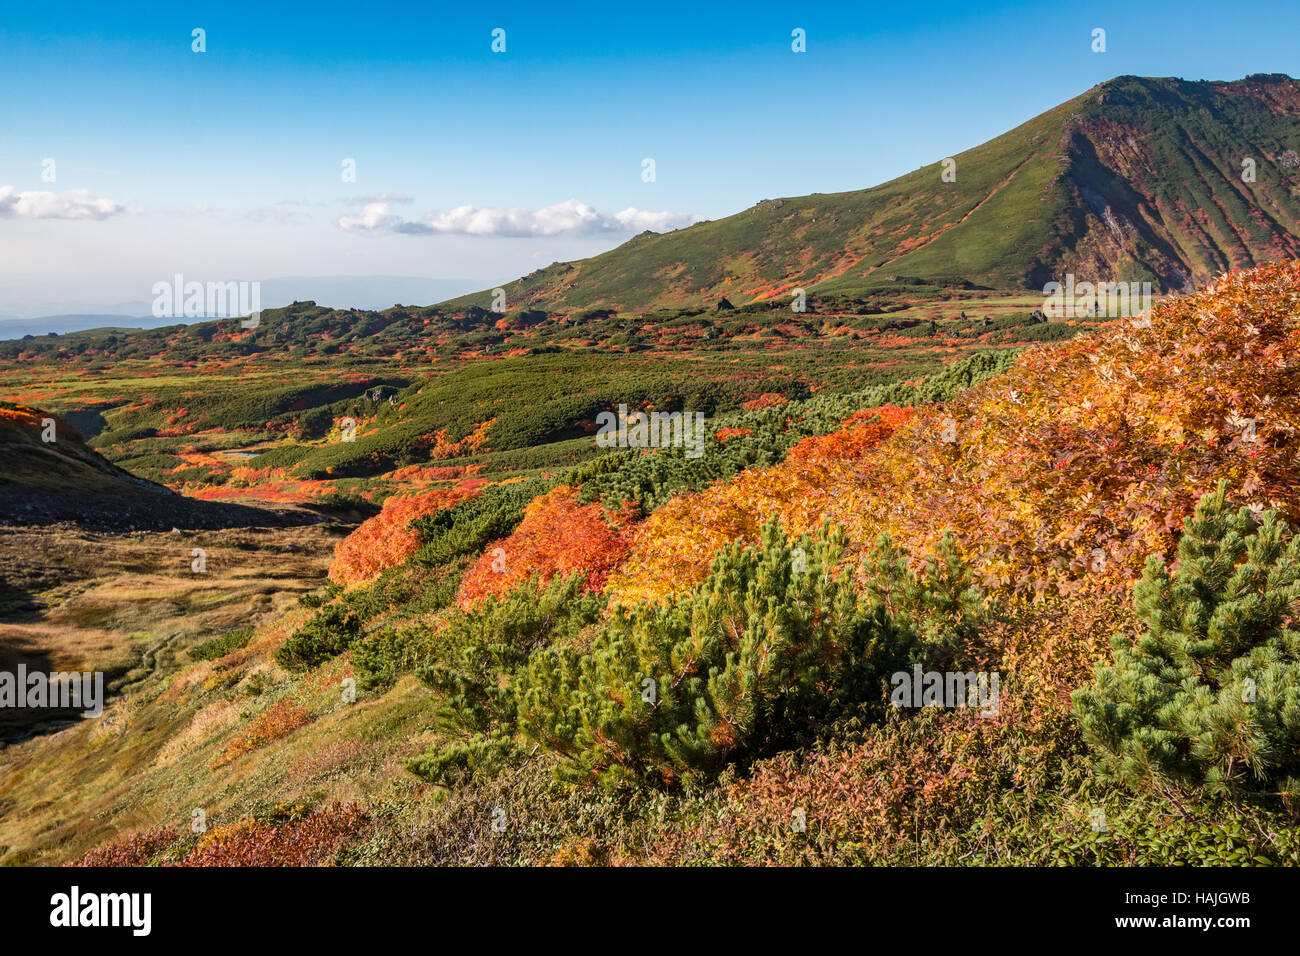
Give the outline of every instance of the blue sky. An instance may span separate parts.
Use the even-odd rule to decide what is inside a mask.
[[[149,285],[178,271],[203,281],[307,275],[395,275],[499,281],[548,263],[609,249],[642,226],[661,228],[731,214],[764,198],[867,187],[980,143],[1114,75],[1133,74],[1228,80],[1259,71],[1300,74],[1300,5],[1228,6],[1218,3],[811,4],[807,3],[569,5],[555,13],[534,4],[241,3],[9,5],[0,25],[0,313],[28,314],[42,293],[75,309],[73,290],[112,286],[114,295],[147,300]],[[806,30],[807,53],[791,52],[791,30]],[[1106,29],[1107,52],[1091,52],[1091,31]],[[506,53],[491,52],[492,29],[506,30]],[[206,53],[190,50],[195,27],[206,30]],[[341,181],[341,162],[356,160],[356,183]],[[655,182],[642,181],[645,157],[655,159]],[[55,160],[55,182],[41,180],[45,158]]]

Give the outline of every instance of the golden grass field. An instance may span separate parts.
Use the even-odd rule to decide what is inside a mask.
[[[102,717],[33,728],[3,727],[11,736],[35,730],[34,736],[0,750],[0,865],[62,864],[120,833],[172,824],[185,832],[196,808],[215,826],[245,816],[269,800],[374,798],[379,787],[408,791],[417,786],[401,769],[401,759],[420,736],[417,726],[426,692],[410,677],[379,699],[345,704],[338,689],[347,663],[304,677],[291,677],[270,660],[268,650],[309,612],[296,606],[296,597],[321,585],[337,535],[321,525],[287,529],[101,536],[72,529],[0,529],[0,576],[33,594],[39,610],[13,616],[0,627],[0,640],[15,659],[45,659],[52,668],[102,669],[110,673],[109,703]],[[270,752],[233,744],[264,714],[287,701],[307,711],[307,720]],[[186,651],[219,632],[250,625],[256,630],[248,646],[217,660],[193,662]],[[191,572],[191,548],[206,549],[208,572]]]

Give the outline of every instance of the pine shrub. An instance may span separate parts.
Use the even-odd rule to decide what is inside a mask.
[[[1098,750],[1102,773],[1130,785],[1204,787],[1210,794],[1282,796],[1289,806],[1300,788],[1300,635],[1295,622],[1300,599],[1300,541],[1271,510],[1255,516],[1250,509],[1233,510],[1225,500],[1227,482],[1221,482],[1215,492],[1204,496],[1185,525],[1172,568],[1153,555],[1134,589],[1135,610],[1145,629],[1134,648],[1116,637],[1114,664],[1098,665],[1094,684],[1074,692],[1074,706],[1087,740]]]
[[[951,655],[956,634],[950,627],[927,632],[916,623],[952,611],[951,600],[973,615],[978,597],[960,572],[950,579],[927,568],[906,582],[897,576],[906,571],[884,542],[871,568],[894,583],[877,582],[878,593],[907,591],[913,613],[894,613],[881,597],[858,598],[846,560],[843,532],[825,527],[817,539],[807,535],[791,542],[774,518],[764,525],[759,546],[733,542],[715,556],[708,580],[688,595],[665,605],[643,605],[615,612],[595,638],[589,654],[564,645],[535,651],[511,685],[522,736],[564,757],[566,777],[615,785],[633,779],[668,785],[712,779],[727,766],[812,743],[837,720],[853,714],[880,715],[885,701],[884,685],[890,672],[917,663],[930,665]],[[929,567],[956,569],[951,555]]]

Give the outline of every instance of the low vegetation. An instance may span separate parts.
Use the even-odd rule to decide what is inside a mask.
[[[752,355],[692,394],[714,397],[705,454],[695,459],[676,449],[602,449],[559,428],[546,410],[515,420],[520,451],[572,441],[583,449],[562,465],[503,467],[494,437],[511,412],[485,404],[443,437],[453,445],[495,420],[473,458],[417,456],[371,518],[349,520],[328,577],[314,576],[258,619],[184,635],[120,688],[104,718],[5,749],[0,805],[26,811],[0,818],[3,863],[82,861],[161,865],[378,863],[463,864],[1295,865],[1300,859],[1296,813],[1297,677],[1297,396],[1291,371],[1300,358],[1300,262],[1226,274],[1205,290],[1160,304],[1147,324],[1122,321],[1021,351],[959,351],[879,381],[747,379]],[[976,699],[899,693],[901,684],[927,675],[985,677]],[[610,402],[598,372],[569,426]],[[565,381],[565,362],[548,353],[521,365]],[[296,534],[343,534],[340,515]],[[687,397],[685,372],[655,400]]]

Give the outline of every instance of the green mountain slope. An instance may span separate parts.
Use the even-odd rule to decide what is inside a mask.
[[[1106,82],[983,145],[954,156],[956,181],[944,182],[941,161],[870,189],[764,201],[738,214],[665,234],[643,233],[608,253],[571,263],[557,263],[506,285],[508,307],[641,309],[713,303],[725,297],[734,304],[785,296],[795,287],[826,294],[856,295],[914,279],[941,286],[972,284],[1002,289],[1034,289],[1069,272],[1092,281],[1151,280],[1162,291],[1188,287],[1222,271],[1300,254],[1300,83],[1284,75],[1264,75],[1228,82],[1122,77]],[[490,292],[454,299],[449,305],[490,305]],[[1246,159],[1254,159],[1254,182],[1242,180]]]

